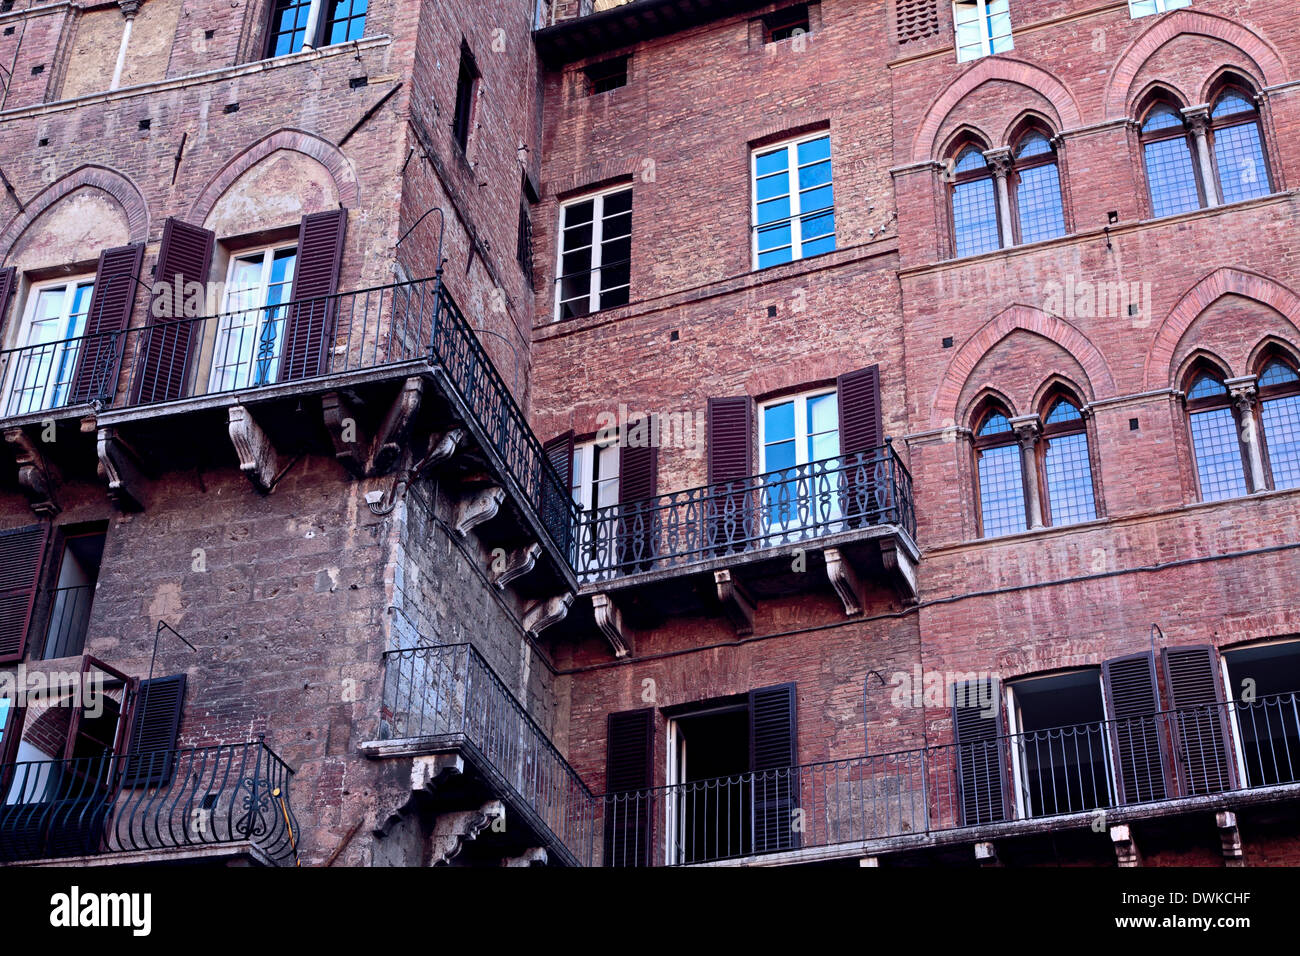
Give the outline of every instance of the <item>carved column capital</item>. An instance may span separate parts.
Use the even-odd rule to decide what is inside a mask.
[[[1226,379],[1224,383],[1228,389],[1232,402],[1243,414],[1252,411],[1258,397],[1257,376],[1244,376],[1236,378]]]
[[[1208,131],[1210,123],[1210,108],[1207,103],[1182,109],[1181,112],[1191,132],[1195,135],[1203,135]]]
[[[1033,446],[1041,435],[1042,429],[1041,421],[1037,415],[1031,415],[1013,418],[1009,420],[1017,440],[1023,448],[1032,450]]]
[[[999,147],[982,152],[982,153],[995,177],[1004,178],[1009,174],[1014,165],[1014,155],[1009,147]]]

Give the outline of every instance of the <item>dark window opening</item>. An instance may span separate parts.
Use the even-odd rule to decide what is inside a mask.
[[[807,4],[799,4],[773,12],[763,18],[764,43],[779,42],[801,34],[810,32],[809,10]]]
[[[531,210],[524,199],[520,204],[519,215],[517,245],[517,261],[530,287],[533,281],[533,236],[531,216]]]
[[[1237,735],[1248,786],[1255,787],[1300,782],[1300,641],[1289,641],[1224,651]]]
[[[586,67],[584,71],[587,95],[596,95],[626,86],[628,82],[628,72],[629,56],[620,56]]]
[[[1066,674],[1022,680],[1010,684],[1015,710],[1017,731],[1011,740],[1019,799],[1028,817],[1078,812],[1114,805],[1115,799],[1106,736],[1100,674],[1095,668]]]
[[[463,152],[467,149],[470,136],[474,110],[474,102],[479,76],[473,56],[467,48],[462,47],[457,84],[455,111],[452,124],[453,138]]]
[[[753,847],[751,820],[753,801],[753,782],[748,773],[750,769],[748,748],[749,710],[747,704],[739,703],[677,718],[676,754],[677,786],[675,813],[678,863],[692,863],[751,854]]]
[[[70,536],[65,544],[59,570],[51,596],[50,615],[42,657],[46,660],[80,655],[84,648],[95,587],[100,569],[105,541],[104,533]]]

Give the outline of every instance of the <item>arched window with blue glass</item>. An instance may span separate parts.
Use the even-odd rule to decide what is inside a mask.
[[[1263,440],[1264,458],[1273,489],[1288,489],[1300,487],[1300,374],[1293,356],[1274,353],[1266,356],[1259,371],[1257,380],[1260,429]]]
[[[1188,375],[1185,388],[1188,422],[1201,499],[1208,502],[1243,496],[1249,492],[1240,426],[1225,378],[1221,371],[1205,362],[1198,362]]]
[[[1244,87],[1234,85],[1226,87],[1215,99],[1209,115],[1215,168],[1222,202],[1231,203],[1267,195],[1273,191],[1255,96]]]
[[[999,220],[998,203],[993,173],[979,145],[967,143],[958,149],[951,165],[951,211],[955,253],[957,257],[976,255],[998,249],[1003,243]]]
[[[752,154],[752,261],[756,270],[833,251],[836,247],[836,235],[830,133],[822,132],[754,150]]]
[[[975,417],[973,432],[981,535],[987,538],[1023,532],[1028,526],[1023,462],[1020,443],[1011,423],[1011,416],[1004,406],[991,401],[984,404]]]
[[[1159,98],[1149,107],[1141,121],[1141,144],[1153,216],[1158,218],[1196,210],[1203,205],[1202,193],[1195,166],[1192,138],[1186,122],[1176,104],[1169,99]]]
[[[1043,487],[1045,493],[1044,510],[1047,523],[1055,527],[1094,520],[1097,516],[1096,498],[1086,423],[1079,402],[1071,394],[1056,391],[1044,403],[1041,437],[1038,443]]]
[[[1015,174],[1012,181],[1012,199],[1015,209],[1020,243],[1030,243],[1065,236],[1066,227],[1058,162],[1056,149],[1048,135],[1038,128],[1032,128],[1019,137],[1013,148]]]

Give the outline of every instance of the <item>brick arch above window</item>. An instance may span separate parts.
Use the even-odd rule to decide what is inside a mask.
[[[1114,380],[1107,362],[1095,345],[1079,330],[1063,319],[1027,305],[1013,305],[993,318],[976,332],[958,351],[950,363],[937,389],[932,404],[931,427],[942,428],[946,422],[958,421],[958,404],[971,374],[987,352],[1014,331],[1023,330],[1036,333],[1057,344],[1078,362],[1086,374],[1095,397],[1106,397],[1115,393]]]
[[[1135,101],[1132,86],[1145,63],[1164,45],[1178,36],[1187,34],[1204,36],[1220,40],[1235,47],[1256,66],[1252,72],[1263,78],[1263,85],[1271,85],[1285,81],[1291,75],[1280,55],[1270,43],[1246,27],[1227,18],[1212,14],[1184,9],[1160,17],[1144,32],[1133,40],[1120,56],[1107,82],[1105,97],[1105,119],[1118,119],[1129,115],[1129,105]]]
[[[1251,351],[1247,361],[1246,374],[1259,375],[1267,364],[1277,359],[1300,369],[1300,349],[1297,344],[1274,335],[1267,335]]]
[[[132,242],[142,242],[147,240],[150,220],[148,205],[141,191],[131,179],[116,171],[99,165],[84,165],[53,183],[29,202],[22,212],[13,217],[0,234],[0,262],[5,261],[26,229],[60,200],[83,187],[89,187],[107,193],[123,210]]]
[[[1300,318],[1300,297],[1279,282],[1261,274],[1225,267],[1210,273],[1185,293],[1160,325],[1148,353],[1144,373],[1144,385],[1147,390],[1172,386],[1175,371],[1172,367],[1177,348],[1188,328],[1208,307],[1224,296],[1235,295],[1256,301],[1273,309],[1293,324]]]
[[[1046,378],[1036,391],[1033,400],[1032,411],[1045,420],[1057,402],[1064,398],[1081,410],[1090,402],[1089,390],[1081,386],[1069,377],[1059,373],[1053,373]]]
[[[1052,74],[1042,68],[1025,62],[999,56],[980,59],[973,66],[962,73],[933,101],[920,122],[913,142],[912,162],[923,162],[937,155],[938,138],[944,121],[965,97],[987,82],[1001,80],[1020,85],[1047,98],[1057,112],[1062,130],[1082,125],[1082,113],[1072,93]]]
[[[267,157],[282,149],[300,152],[320,163],[332,176],[341,207],[355,209],[359,202],[359,184],[351,161],[333,144],[317,136],[300,130],[282,129],[270,134],[238,154],[211,180],[191,206],[185,218],[190,222],[204,222],[219,198],[249,169]]]

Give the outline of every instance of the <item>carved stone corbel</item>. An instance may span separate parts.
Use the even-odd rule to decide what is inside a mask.
[[[533,847],[514,857],[502,858],[501,867],[519,867],[546,866],[548,862],[548,853],[544,847]]]
[[[345,397],[337,392],[327,392],[322,397],[322,410],[324,422],[334,448],[336,458],[354,478],[364,477],[367,470],[367,462],[370,440],[361,428],[355,409]]]
[[[986,841],[974,843],[974,850],[976,859],[979,865],[983,867],[996,867],[1001,865],[999,859],[996,845],[992,842]]]
[[[556,597],[540,600],[531,605],[524,613],[523,626],[530,637],[537,639],[542,631],[564,619],[573,600],[573,594],[567,592]]]
[[[917,564],[908,551],[894,538],[887,537],[880,540],[881,557],[883,566],[892,576],[896,586],[905,604],[915,604],[919,598],[919,589],[917,575]]]
[[[1231,811],[1217,811],[1216,816],[1216,824],[1219,831],[1222,853],[1227,867],[1243,867],[1247,864],[1244,858],[1243,846],[1235,813]]]
[[[106,482],[110,501],[121,511],[139,511],[143,509],[140,469],[138,456],[118,435],[115,428],[100,428],[97,433],[98,475]]]
[[[431,469],[450,461],[466,442],[469,436],[467,430],[457,426],[430,441],[430,450],[423,463],[423,470]]]
[[[1116,853],[1118,866],[1124,868],[1137,867],[1141,865],[1141,857],[1129,825],[1124,824],[1110,827],[1109,831]]]
[[[476,839],[483,830],[496,826],[498,820],[504,822],[505,808],[501,800],[488,800],[477,810],[443,813],[436,818],[432,831],[430,862],[431,866],[446,865],[463,851],[466,844]]]
[[[493,584],[499,590],[504,590],[509,583],[525,575],[535,567],[542,550],[541,544],[534,542],[525,547],[517,549],[509,554],[504,568],[493,577]]]
[[[863,611],[862,586],[856,571],[838,548],[826,548],[823,553],[828,577],[832,586],[843,604],[846,616],[860,615]]]
[[[598,593],[592,596],[594,618],[597,626],[610,645],[616,658],[623,658],[631,653],[631,640],[626,636],[620,611],[608,594]]]
[[[739,637],[752,634],[755,605],[752,598],[740,582],[734,578],[730,569],[716,570],[714,575],[717,594],[723,610],[733,625]]]
[[[372,477],[387,473],[401,457],[403,446],[409,436],[411,428],[421,404],[424,386],[421,377],[411,377],[406,379],[400,391],[392,403],[376,438],[367,473]]]
[[[457,504],[454,522],[455,532],[464,539],[473,528],[496,516],[505,498],[505,491],[498,486],[492,486],[465,497]]]
[[[12,428],[4,430],[4,437],[13,449],[18,470],[19,484],[29,501],[34,514],[44,517],[54,517],[61,509],[54,499],[54,488],[61,483],[61,478],[56,468],[48,462],[30,435],[23,428]]]
[[[463,758],[456,754],[445,753],[413,757],[411,768],[410,798],[400,807],[378,822],[372,832],[376,837],[386,838],[402,820],[418,810],[420,800],[433,793],[442,785],[461,776],[464,771]]]
[[[279,458],[273,444],[244,405],[231,406],[228,413],[228,431],[240,463],[240,469],[249,479],[258,492],[265,494],[270,492],[275,476],[279,470]]]

